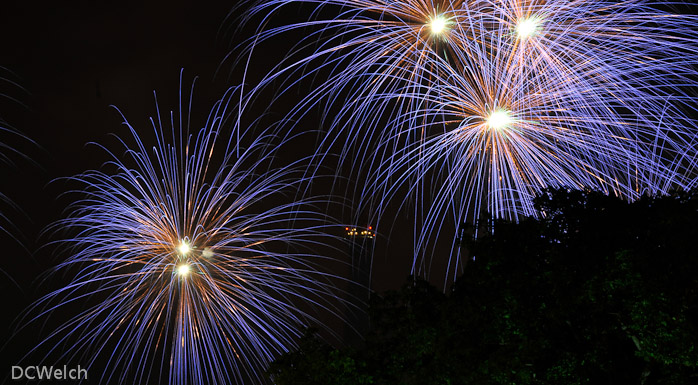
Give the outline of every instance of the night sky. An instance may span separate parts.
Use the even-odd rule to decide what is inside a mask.
[[[189,1],[108,2],[82,1],[43,3],[2,1],[0,5],[0,66],[12,72],[10,78],[25,89],[4,85],[0,90],[20,102],[0,100],[0,115],[30,140],[18,140],[12,136],[6,141],[27,156],[11,155],[11,163],[0,165],[0,190],[17,206],[4,203],[0,207],[16,227],[7,234],[0,232],[3,250],[0,264],[4,305],[0,326],[3,343],[10,342],[1,349],[0,379],[52,325],[50,320],[42,331],[41,321],[13,336],[13,328],[25,323],[17,318],[33,301],[59,286],[67,277],[46,275],[63,257],[50,242],[57,240],[41,231],[63,216],[72,198],[60,196],[75,185],[58,179],[101,167],[108,158],[104,152],[88,142],[112,144],[116,141],[110,134],[127,135],[116,106],[135,128],[151,133],[149,117],[155,113],[154,90],[162,111],[177,109],[180,73],[183,69],[183,87],[187,92],[196,76],[194,126],[203,126],[209,108],[228,87],[238,84],[243,76],[242,65],[232,65],[240,51],[234,48],[255,32],[249,27],[238,31],[234,15],[229,15],[234,2],[217,0],[197,2]],[[373,267],[372,288],[379,292],[400,287],[410,272],[411,256],[410,219],[404,213],[392,223],[393,234],[379,234]],[[266,43],[255,50],[247,80],[252,85],[291,49],[298,31]],[[302,93],[291,93],[270,109],[268,102],[274,91],[264,91],[246,114],[245,119],[254,119],[257,114],[266,114],[269,124],[279,119]],[[296,150],[300,153],[312,151],[312,142]],[[435,274],[432,283],[444,283],[443,275]],[[318,116],[309,116],[306,124],[310,127]],[[284,15],[292,21],[298,15]],[[445,270],[433,265],[434,272]],[[455,234],[440,234],[447,238]]]

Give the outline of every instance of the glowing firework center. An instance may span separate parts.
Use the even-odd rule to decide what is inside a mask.
[[[191,247],[189,245],[186,241],[181,241],[180,245],[177,248],[178,252],[183,256],[185,256],[191,251]]]
[[[431,33],[434,35],[441,35],[448,30],[448,20],[442,15],[437,15],[429,21],[427,25],[430,29]]]
[[[515,30],[517,35],[519,39],[526,39],[531,37],[535,35],[539,32],[542,19],[535,17],[529,17],[520,20],[517,24]]]
[[[182,262],[176,266],[175,270],[177,275],[181,277],[186,277],[190,274],[191,268],[188,262]],[[186,240],[182,240],[176,249],[180,256],[181,259],[185,257],[192,251],[191,247]]]
[[[494,109],[486,119],[486,123],[489,128],[496,130],[500,130],[508,128],[514,121],[509,111],[502,109]]]
[[[180,265],[177,268],[177,274],[182,277],[184,277],[188,276],[190,272],[190,268],[189,264],[185,263]]]
[[[191,246],[187,240],[181,240],[179,244],[175,247],[177,254],[177,260],[179,261],[176,265],[175,270],[176,274],[182,277],[188,276],[191,272],[192,267],[189,263],[190,260],[198,255],[208,260],[214,257],[214,251],[209,247],[205,247],[200,253],[196,253],[196,248]]]

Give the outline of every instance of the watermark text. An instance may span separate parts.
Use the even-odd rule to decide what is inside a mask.
[[[65,365],[61,367],[47,366],[12,366],[12,380],[87,380],[87,370],[78,365],[76,368],[69,368]]]

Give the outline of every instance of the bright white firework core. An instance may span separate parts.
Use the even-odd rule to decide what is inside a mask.
[[[486,122],[489,127],[496,130],[505,128],[509,126],[513,121],[508,110],[496,109],[487,117]]]
[[[190,266],[187,264],[182,264],[177,267],[177,273],[179,276],[183,276],[183,277],[188,275],[190,271]]]
[[[181,241],[181,242],[177,249],[182,255],[186,255],[191,249],[189,245],[185,241]]]
[[[523,19],[519,21],[516,27],[516,33],[520,39],[525,39],[530,37],[536,34],[538,30],[541,21],[533,17],[529,18]]]
[[[430,29],[433,34],[440,34],[444,32],[447,28],[447,21],[443,16],[439,15],[432,19],[431,20],[429,24]]]

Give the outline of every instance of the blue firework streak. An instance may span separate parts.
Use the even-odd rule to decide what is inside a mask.
[[[27,93],[17,82],[13,73],[0,66],[0,98],[3,102],[7,101],[14,106],[23,106],[19,99],[20,95]],[[5,163],[12,163],[12,154],[17,155],[21,155],[13,145],[7,143],[9,138],[19,138],[24,141],[28,139],[18,131],[0,115],[0,132],[4,138],[0,143],[0,162]]]
[[[696,16],[668,12],[673,3],[639,0],[622,1],[534,0],[445,1],[261,0],[252,7],[249,15],[271,14],[289,4],[300,3],[315,9],[308,21],[260,31],[255,43],[300,27],[314,32],[268,78],[292,78],[290,87],[308,77],[328,72],[329,76],[292,113],[302,115],[321,102],[340,111],[330,119],[329,137],[320,144],[325,151],[339,143],[341,156],[352,163],[352,170],[364,168],[371,178],[359,196],[377,198],[363,204],[380,217],[388,202],[395,199],[399,186],[406,186],[415,202],[415,273],[425,270],[416,260],[450,217],[456,222],[475,219],[483,212],[510,219],[537,214],[530,203],[531,196],[547,186],[596,189],[633,200],[645,192],[664,192],[677,187],[690,188],[695,184],[696,128],[687,115],[696,109],[691,97],[696,85],[697,43]]]
[[[9,112],[5,109],[14,109],[26,107],[20,102],[21,96],[27,92],[18,83],[14,74],[10,71],[0,66],[0,104],[4,110],[0,112],[0,165],[7,166],[15,166],[15,160],[19,158],[29,159],[18,148],[19,145],[33,144],[34,143],[3,118],[3,113]],[[12,223],[10,219],[4,212],[0,212],[0,232],[4,232],[17,240],[17,235],[19,231]],[[8,191],[0,191],[0,203],[11,211],[20,212],[19,208],[4,194]]]
[[[268,166],[282,143],[272,144],[275,137],[240,129],[232,107],[236,90],[232,89],[211,110],[204,128],[189,132],[189,112],[185,110],[152,119],[156,143],[150,150],[137,131],[126,121],[133,145],[121,140],[126,154],[107,150],[113,159],[106,165],[114,171],[89,171],[71,179],[84,186],[82,199],[74,203],[72,215],[52,227],[78,234],[66,240],[72,253],[56,270],[76,273],[70,284],[44,297],[36,306],[44,309],[40,316],[81,304],[79,313],[54,331],[41,345],[68,362],[91,365],[100,357],[107,365],[101,382],[144,383],[156,377],[174,384],[226,384],[245,381],[263,382],[263,372],[271,360],[294,346],[296,338],[309,323],[319,323],[307,309],[315,307],[336,315],[333,276],[320,272],[317,264],[326,258],[318,253],[330,239],[327,218],[312,207],[326,200],[293,199],[295,186],[305,182],[294,164],[278,168]],[[232,135],[221,132],[234,126]]]

